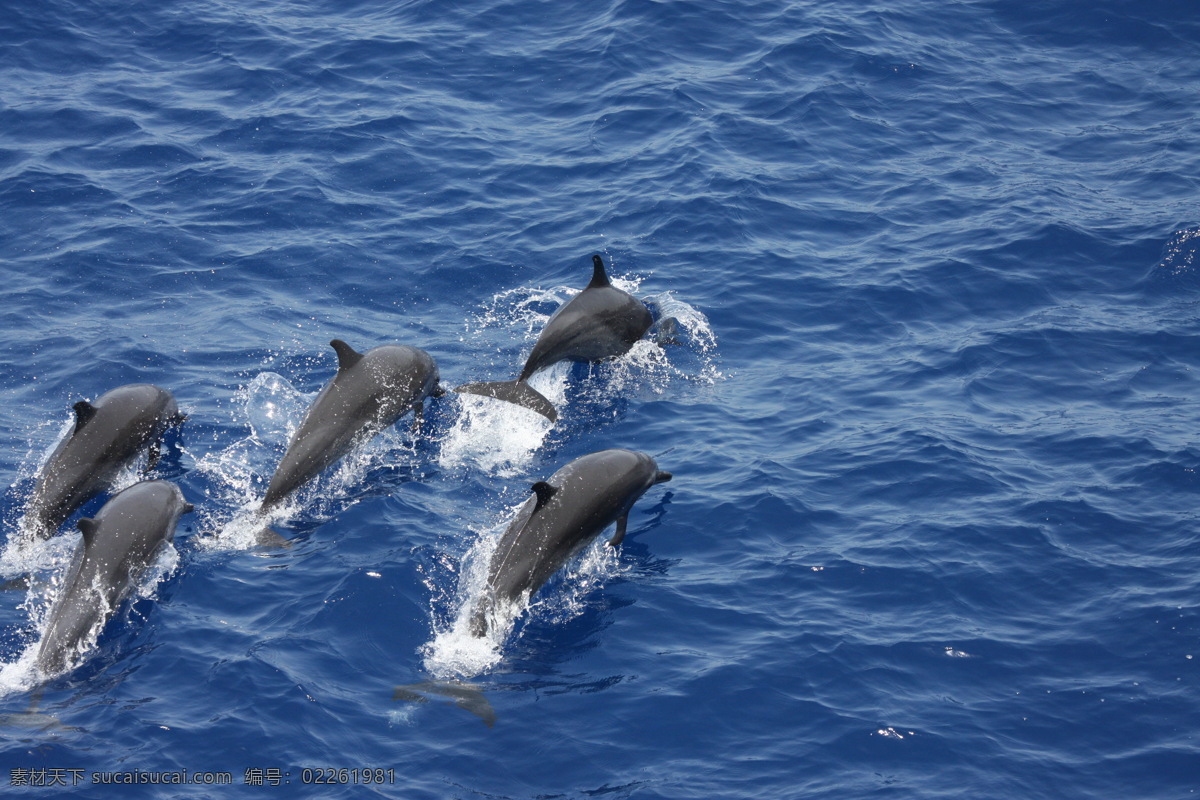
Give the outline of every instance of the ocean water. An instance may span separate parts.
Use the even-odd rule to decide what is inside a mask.
[[[13,795],[106,796],[102,781],[226,772],[230,785],[129,785],[121,797],[658,798],[1187,798],[1200,791],[1200,129],[1200,16],[1189,2],[849,2],[610,0],[585,5],[531,0],[7,2],[0,14],[0,416],[0,579],[32,574],[32,586],[0,595],[0,785]],[[193,504],[167,553],[73,671],[46,679],[29,664],[76,533],[22,547],[21,518],[39,465],[69,426],[71,404],[135,380],[170,388],[189,418],[151,475],[175,481]],[[254,548],[249,519],[293,428],[337,364],[328,341],[421,346],[437,360],[444,386],[514,377],[546,317],[588,281],[592,253],[603,253],[616,282],[680,325],[674,344],[650,337],[617,363],[554,368],[536,379],[561,411],[557,425],[489,400],[448,395],[431,403],[421,432],[403,421],[301,491],[275,521],[291,548]],[[490,546],[531,485],[577,456],[613,446],[647,451],[675,477],[637,502],[621,548],[591,548],[539,594],[503,640],[473,641],[458,628]]]

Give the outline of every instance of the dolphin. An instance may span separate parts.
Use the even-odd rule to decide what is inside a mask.
[[[671,473],[659,470],[654,459],[645,453],[623,449],[608,449],[577,458],[554,473],[548,480],[535,483],[531,488],[533,494],[518,511],[502,536],[490,560],[485,592],[475,605],[470,623],[471,633],[479,638],[487,634],[489,620],[498,602],[511,603],[523,595],[535,593],[554,573],[612,523],[616,523],[615,534],[607,545],[618,546],[625,536],[630,509],[635,501],[653,485],[671,480]]]
[[[419,424],[425,398],[440,395],[438,370],[432,357],[423,350],[403,345],[383,345],[361,355],[343,340],[335,339],[330,343],[336,352],[339,364],[337,374],[321,391],[288,444],[287,449],[270,482],[260,510],[266,512],[348,452],[358,443],[377,434],[412,409]]]
[[[511,381],[473,382],[457,387],[454,391],[502,399],[530,409],[545,416],[552,422],[557,421],[557,411],[545,397],[528,385],[527,380],[536,372],[561,361],[592,362],[621,356],[628,352],[653,324],[652,315],[642,302],[610,284],[601,255],[593,255],[593,276],[587,287],[558,310],[547,322],[517,378]]]
[[[73,406],[76,418],[73,430],[58,446],[41,469],[25,513],[38,537],[47,538],[53,535],[67,518],[86,502],[110,486],[119,471],[133,462],[143,450],[149,449],[149,464],[152,469],[159,459],[161,436],[169,426],[178,425],[187,418],[179,412],[171,392],[150,384],[130,384],[110,390],[92,403],[80,401]]]
[[[80,648],[106,624],[136,585],[141,575],[163,546],[172,541],[180,515],[194,510],[172,482],[153,480],[134,484],[112,497],[94,517],[79,520],[78,525],[82,535],[50,611],[47,625],[36,655],[36,666],[43,675],[60,674],[79,654]]]

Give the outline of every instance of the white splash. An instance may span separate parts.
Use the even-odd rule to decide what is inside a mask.
[[[24,601],[17,607],[28,612],[34,634],[15,661],[0,664],[0,696],[29,691],[47,678],[36,666],[37,655],[48,626],[51,612],[62,591],[76,550],[80,543],[79,535],[59,535],[43,542],[36,543],[30,548],[31,558],[24,565],[37,568],[28,570],[30,585]],[[130,594],[132,598],[156,598],[159,587],[176,571],[180,556],[172,543],[166,543],[139,577]],[[106,611],[100,615],[101,624],[95,625],[67,658],[68,671],[77,667],[94,648],[103,630],[111,621],[111,615]],[[97,589],[96,598],[103,596]]]
[[[647,302],[657,309],[658,320],[675,319],[680,335],[706,353],[715,351],[717,344],[716,337],[706,316],[693,306],[675,297],[670,290],[646,298]]]
[[[249,427],[249,434],[223,449],[193,456],[196,471],[210,480],[210,502],[197,509],[197,528],[206,534],[196,539],[204,546],[216,549],[248,549],[256,544],[265,522],[256,514],[266,487],[263,476],[269,476],[281,458],[291,434],[299,426],[311,397],[306,397],[280,375],[264,371],[234,395],[234,420]],[[235,508],[231,516],[224,509]],[[285,514],[290,507],[279,510]]]
[[[503,476],[516,476],[526,467],[553,427],[553,423],[535,411],[498,399],[458,393],[459,415],[440,441],[438,461],[442,468],[448,470],[469,468]],[[569,363],[559,363],[532,376],[528,384],[558,408],[565,403]]]
[[[1189,271],[1193,268],[1198,250],[1196,239],[1200,237],[1200,229],[1185,229],[1175,232],[1165,249],[1165,254],[1158,264],[1158,268],[1166,271],[1170,274],[1178,275]]]
[[[243,410],[246,420],[251,429],[251,438],[261,442],[286,443],[299,426],[316,393],[304,395],[278,373],[264,372],[256,376],[250,383],[235,394],[235,401]]]
[[[46,540],[32,538],[17,542],[11,540],[3,555],[4,574],[8,576],[26,576],[30,584],[24,599],[17,607],[29,614],[31,627],[33,631],[24,649],[14,662],[0,663],[0,696],[27,691],[37,685],[43,679],[35,665],[38,647],[44,633],[50,606],[57,595],[63,572],[68,568],[80,536],[76,533],[56,536]]]
[[[33,646],[27,647],[21,654],[15,662],[0,663],[0,697],[28,692],[37,686],[41,679],[40,673],[36,667],[37,641]]]
[[[476,539],[460,563],[457,584],[453,592],[440,592],[433,585],[433,639],[420,648],[425,670],[437,680],[478,675],[494,667],[501,660],[501,649],[510,631],[515,612],[506,626],[501,619],[492,619],[487,635],[478,638],[470,630],[470,619],[477,601],[486,590],[488,564],[508,522],[475,532]],[[439,623],[440,611],[443,604],[451,610],[449,623]]]

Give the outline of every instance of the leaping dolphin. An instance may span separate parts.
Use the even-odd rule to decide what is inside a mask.
[[[269,484],[261,509],[264,513],[341,458],[357,444],[377,434],[395,422],[411,409],[420,421],[425,398],[440,395],[438,370],[432,357],[423,350],[403,345],[383,345],[361,355],[343,341],[335,338],[330,344],[336,351],[339,363],[336,375],[321,391],[293,436]]]
[[[161,436],[169,426],[179,424],[187,418],[180,413],[171,392],[150,384],[130,384],[110,390],[92,403],[80,400],[74,406],[76,418],[73,430],[58,446],[42,468],[25,513],[38,537],[47,538],[53,535],[67,518],[85,503],[110,486],[119,471],[130,464],[145,449],[150,449],[149,464],[151,468],[157,463]]]
[[[587,287],[558,310],[547,322],[518,377],[513,381],[473,382],[457,387],[455,392],[475,394],[505,400],[540,413],[552,422],[556,421],[557,413],[550,401],[527,384],[527,380],[536,372],[564,360],[589,362],[618,357],[628,352],[653,324],[652,315],[642,302],[610,284],[601,255],[593,255],[593,277]]]
[[[61,673],[80,655],[80,648],[103,628],[135,586],[146,568],[166,544],[172,541],[179,516],[194,509],[172,482],[154,480],[134,484],[112,497],[94,517],[79,520],[78,525],[82,535],[50,612],[48,622],[36,654],[36,666],[46,676]]]
[[[655,460],[645,453],[623,449],[609,449],[580,457],[561,468],[547,480],[532,484],[533,494],[519,510],[501,538],[490,560],[486,590],[476,604],[470,622],[471,634],[481,637],[486,634],[497,603],[512,603],[524,594],[532,595],[564,564],[613,522],[617,529],[608,546],[618,546],[625,536],[629,512],[635,501],[653,485],[671,480],[671,473],[658,470]]]

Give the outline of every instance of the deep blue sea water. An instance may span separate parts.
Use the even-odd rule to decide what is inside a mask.
[[[1200,790],[1200,239],[1200,9],[1184,1],[848,2],[609,0],[587,4],[529,0],[4,2],[0,3],[0,437],[0,578],[33,571],[35,586],[0,596],[0,714],[34,711],[58,726],[0,726],[0,786],[15,796],[109,796],[92,773],[228,771],[232,786],[132,786],[121,797],[672,798],[1184,798]],[[28,664],[75,533],[34,549],[20,547],[21,518],[38,466],[69,425],[71,404],[135,380],[169,387],[189,418],[153,475],[176,481],[193,504],[169,552],[75,670],[43,681]],[[554,427],[522,410],[452,394],[433,402],[419,435],[404,421],[300,493],[277,526],[294,544],[279,551],[250,546],[247,520],[304,408],[336,368],[329,340],[418,345],[436,358],[445,385],[513,377],[548,315],[588,281],[592,252],[604,254],[618,283],[681,324],[677,345],[646,340],[618,363],[557,369],[539,379],[562,413]],[[504,642],[473,643],[454,628],[482,557],[530,486],[575,457],[610,446],[646,450],[676,477],[638,501],[620,550],[592,549],[541,593]],[[304,785],[304,769],[391,769],[383,785]],[[66,788],[17,788],[24,769],[66,779]],[[469,686],[472,709],[430,689]],[[424,703],[392,699],[403,685],[425,686]]]

